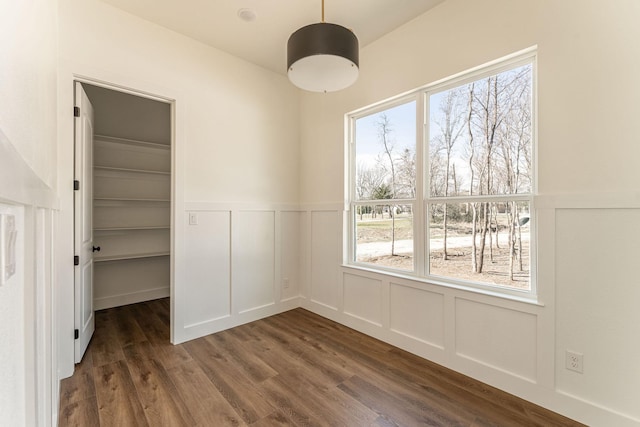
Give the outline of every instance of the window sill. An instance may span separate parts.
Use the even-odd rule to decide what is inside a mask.
[[[363,265],[351,264],[341,264],[342,270],[355,270],[372,274],[397,278],[430,285],[437,286],[487,296],[493,297],[516,302],[528,304],[540,307],[546,306],[537,299],[537,295],[530,294],[522,295],[526,292],[510,291],[503,291],[473,286],[421,277],[395,270],[386,269],[372,268]]]

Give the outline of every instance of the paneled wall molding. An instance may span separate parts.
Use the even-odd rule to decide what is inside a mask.
[[[498,300],[509,301],[514,303],[541,307],[545,305],[541,302],[530,298],[496,292],[487,289],[473,288],[447,283],[439,283],[417,277],[415,277],[399,272],[382,272],[360,266],[341,265],[342,271],[346,273],[353,271],[360,275],[371,278],[387,277],[391,280],[401,281],[408,286],[425,289],[437,289],[442,288],[451,290],[451,292],[475,295],[475,298],[481,298],[485,297],[494,300]]]
[[[621,260],[615,251],[603,252],[604,260],[625,270],[628,257],[638,253],[636,249],[640,234],[640,193],[631,192],[619,194],[538,196],[536,200],[538,242],[539,246],[537,301],[479,290],[434,283],[406,275],[344,265],[339,256],[342,249],[341,223],[344,213],[344,206],[328,204],[304,205],[301,238],[305,243],[307,264],[301,267],[303,280],[299,303],[306,309],[454,370],[590,425],[638,426],[638,421],[627,398],[614,400],[601,393],[593,381],[607,381],[605,373],[610,369],[598,358],[616,351],[591,345],[590,333],[580,326],[584,322],[592,322],[591,330],[607,330],[600,318],[615,305],[624,310],[630,310],[622,297],[609,297],[601,314],[595,302],[604,298],[601,294],[611,287],[624,289],[627,293],[636,293],[629,280],[611,283],[602,277],[596,282],[584,266],[599,268],[597,245],[587,243],[602,234],[597,225],[607,223],[606,218],[616,221],[616,234],[604,233],[605,247],[614,248],[617,244],[626,249]],[[564,359],[568,347],[578,352],[583,351],[592,365],[581,375],[566,371]],[[627,335],[627,342],[614,337],[606,338],[632,355],[640,354],[634,341]],[[569,280],[590,283],[579,295],[565,289]],[[626,229],[632,238],[618,239]],[[610,326],[624,317],[614,315]],[[567,312],[575,312],[575,319],[568,317]],[[580,384],[589,384],[589,388],[582,389]],[[570,278],[579,271],[578,279]],[[575,248],[576,238],[582,242]],[[582,304],[572,304],[580,298]],[[629,386],[626,395],[632,394]]]
[[[54,267],[57,261],[54,249],[58,203],[56,195],[27,164],[0,129],[0,213],[14,216],[16,232],[15,259],[15,272],[0,288],[0,311],[2,315],[0,361],[0,381],[3,385],[0,395],[0,401],[9,404],[3,410],[3,421],[13,425],[51,425],[57,417],[58,389],[57,347],[58,341],[56,313],[54,303],[58,297]]]
[[[604,203],[564,205],[554,210],[555,228],[553,239],[555,248],[554,267],[556,350],[555,391],[635,419],[640,424],[640,410],[637,404],[637,391],[640,387],[640,367],[627,365],[627,360],[640,360],[640,346],[637,337],[640,332],[640,315],[637,309],[637,302],[640,298],[640,289],[637,285],[637,256],[640,251],[640,209],[630,197],[628,202],[617,196]],[[567,350],[584,356],[584,371],[580,375],[564,368]]]
[[[301,206],[296,203],[269,203],[237,202],[184,202],[184,211],[292,211],[296,212],[302,210]]]
[[[186,325],[181,332],[181,342],[184,342],[195,339],[257,320],[300,307],[299,297],[295,297],[279,303],[246,311],[246,312],[209,319],[192,324]]]
[[[633,209],[640,208],[640,191],[631,191],[627,192],[613,192],[591,193],[577,193],[538,195],[534,197],[534,202],[536,209],[565,209],[569,208],[576,209],[610,209],[621,208],[619,209],[629,208]]]
[[[345,203],[341,202],[323,202],[319,203],[301,203],[300,206],[301,210],[308,211],[318,211],[316,212],[325,211],[343,211],[345,208]]]
[[[184,251],[175,255],[184,260],[184,274],[177,277],[177,281],[184,284],[180,290],[183,296],[181,302],[186,308],[183,322],[175,324],[174,344],[180,343],[298,307],[302,278],[300,274],[302,260],[301,249],[301,226],[307,214],[299,211],[297,205],[284,203],[225,203],[189,202],[184,205],[184,223],[178,226],[184,230]]]
[[[306,203],[286,202],[264,202],[266,203],[256,202],[222,201],[218,202],[197,201],[187,201],[183,203],[184,211],[271,211],[294,212],[343,212],[345,208],[344,203],[340,202]]]
[[[300,274],[302,278],[299,304],[306,309],[462,373],[579,420],[588,420],[596,425],[634,426],[639,422],[631,410],[624,411],[624,402],[599,403],[593,398],[598,392],[571,393],[585,380],[566,372],[563,353],[583,334],[578,330],[567,336],[573,325],[564,314],[575,295],[568,299],[564,283],[571,271],[580,271],[581,266],[562,267],[558,282],[557,267],[567,263],[567,253],[557,253],[557,249],[570,250],[577,236],[598,236],[597,225],[618,216],[632,235],[639,230],[631,219],[640,207],[640,192],[545,195],[536,197],[539,248],[537,302],[485,291],[429,282],[406,275],[344,265],[339,256],[342,248],[341,221],[345,211],[341,203],[300,204],[301,238],[305,252]],[[585,242],[574,249],[592,254],[596,247]],[[614,235],[606,234],[611,248],[618,241]],[[598,350],[588,347],[588,355],[597,357]],[[597,318],[599,310],[592,310],[589,322]],[[626,343],[627,350],[634,354],[634,345]],[[566,234],[569,225],[578,234]],[[586,258],[573,254],[576,263]],[[635,238],[624,244],[633,246]],[[598,373],[587,372],[587,378]],[[579,318],[590,315],[580,312]],[[577,352],[583,349],[575,343]],[[629,247],[626,253],[634,253]]]
[[[285,211],[323,212],[328,211],[330,212],[343,211],[345,205],[341,202],[309,203],[283,202],[279,202],[273,203],[224,201],[220,202],[192,201],[188,201],[184,203],[184,211],[241,211],[245,210],[250,211],[262,210]]]

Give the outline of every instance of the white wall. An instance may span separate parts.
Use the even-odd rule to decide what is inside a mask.
[[[51,138],[55,135],[56,117],[52,114],[56,106],[56,78],[57,14],[55,2],[40,0],[30,0],[19,2],[1,0],[0,33],[2,37],[0,44],[0,55],[2,62],[0,69],[0,128],[25,161],[45,183],[51,186],[55,186],[55,144],[51,144]]]
[[[53,381],[55,358],[52,346],[55,342],[55,320],[52,315],[52,302],[55,297],[55,284],[52,273],[52,242],[55,202],[55,193],[48,187],[55,185],[56,160],[56,69],[57,13],[55,1],[39,0],[16,2],[1,0],[0,5],[0,117],[0,213],[15,215],[18,241],[16,252],[17,267],[16,274],[0,287],[0,407],[0,420],[3,425],[52,425],[52,410],[57,401],[57,383]]]
[[[76,78],[86,79],[97,84],[105,83],[155,96],[173,103],[174,125],[173,199],[175,203],[173,218],[172,312],[175,332],[171,338],[176,343],[297,306],[297,266],[283,261],[282,253],[290,253],[298,244],[299,233],[292,232],[288,220],[292,215],[294,227],[297,221],[299,137],[298,91],[288,83],[286,78],[128,14],[96,0],[60,0],[59,143],[59,188],[61,204],[61,234],[69,233],[72,226],[72,193],[69,185],[72,179],[73,119],[69,114],[72,106],[72,81]],[[61,264],[61,281],[70,284],[61,311],[70,313],[72,301],[72,267]],[[73,372],[71,342],[63,344],[61,363],[69,376]],[[71,241],[60,242],[59,252],[72,256]],[[281,277],[284,273],[292,281],[286,293],[281,291]],[[188,212],[197,213],[198,225],[188,225]],[[72,330],[72,317],[66,316],[62,330]]]
[[[640,3],[633,0],[600,1],[450,0],[361,50],[361,78],[352,88],[330,95],[305,94],[302,98],[302,175],[301,198],[308,217],[303,239],[311,256],[302,274],[306,277],[303,305],[307,308],[590,425],[640,426],[640,365],[640,311],[636,309],[640,296],[633,259],[637,257],[640,231],[636,225],[640,215],[640,150],[635,122],[640,110],[637,100],[640,51],[635,47],[640,36]],[[538,222],[538,268],[539,304],[524,303],[340,266],[342,241],[333,234],[341,228],[343,212],[344,113],[362,107],[535,45],[538,49],[538,191],[536,202]],[[564,369],[565,350],[584,353],[584,374],[578,374]]]
[[[632,400],[640,386],[638,367],[624,365],[625,361],[639,359],[638,328],[640,316],[628,303],[639,299],[632,269],[613,251],[594,258],[589,243],[599,236],[591,230],[603,221],[616,221],[615,233],[626,232],[626,240],[609,233],[601,242],[625,253],[637,253],[638,228],[622,226],[638,217],[638,146],[633,125],[638,109],[634,99],[640,56],[635,44],[640,5],[633,0],[599,1],[451,0],[361,50],[361,78],[354,87],[336,94],[299,96],[283,76],[276,75],[93,0],[60,0],[60,29],[58,185],[61,205],[60,232],[63,237],[71,230],[72,79],[79,76],[140,90],[175,102],[175,189],[174,340],[178,342],[298,305],[299,290],[307,308],[591,425],[640,425],[640,407]],[[531,46],[538,45],[539,115],[538,279],[540,304],[531,304],[341,267],[343,202],[343,116],[347,112]],[[59,281],[65,285],[61,312],[71,312],[73,267],[59,262]],[[62,368],[72,369],[71,318],[62,318]],[[585,373],[581,375],[563,370],[565,349],[585,353]],[[61,259],[72,253],[71,243],[60,238],[58,249]],[[198,214],[198,225],[188,225],[188,212]],[[26,144],[23,155],[34,166]],[[282,287],[284,277],[291,280],[289,288]],[[595,274],[572,274],[582,270]]]

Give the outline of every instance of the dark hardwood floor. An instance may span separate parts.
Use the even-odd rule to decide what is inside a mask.
[[[301,426],[576,426],[580,424],[304,310],[298,309],[176,346],[169,344],[169,299],[163,299],[96,312],[95,334],[82,363],[76,367],[75,375],[62,381],[59,426],[73,426]]]

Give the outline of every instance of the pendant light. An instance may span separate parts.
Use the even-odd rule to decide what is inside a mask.
[[[308,91],[319,92],[331,92],[343,89],[351,85],[357,80],[359,72],[359,50],[358,39],[352,31],[342,26],[324,22],[324,0],[322,0],[322,22],[300,28],[290,36],[287,46],[287,59],[288,77],[295,86]]]

